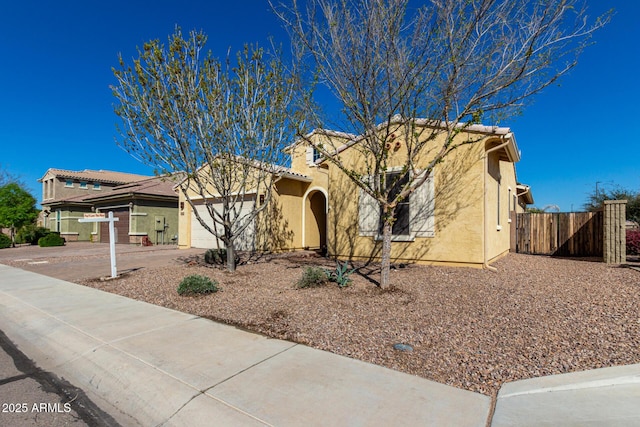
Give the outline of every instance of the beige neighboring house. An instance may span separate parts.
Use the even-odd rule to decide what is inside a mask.
[[[113,212],[118,219],[116,223],[116,243],[139,244],[144,241],[153,244],[176,243],[178,231],[178,197],[174,190],[175,180],[167,177],[155,177],[103,170],[93,170],[73,171],[58,169],[49,169],[39,181],[42,185],[42,226],[58,232],[68,241],[81,241],[108,242],[108,225],[104,223],[79,223],[78,219],[89,213],[104,213]]]
[[[511,235],[515,233],[515,214],[524,211],[527,204],[533,204],[531,189],[517,181],[515,165],[521,158],[515,137],[509,128],[472,125],[460,132],[457,137],[479,139],[478,143],[462,146],[451,153],[397,211],[392,240],[392,263],[439,264],[484,267],[510,251]],[[305,249],[322,249],[331,257],[338,259],[379,261],[382,243],[380,232],[380,211],[376,202],[356,185],[339,169],[310,146],[305,140],[335,148],[335,155],[365,174],[365,159],[357,147],[360,136],[324,130],[316,130],[287,148],[291,160],[290,168],[279,168],[269,209],[257,219],[243,238],[243,249],[277,251]],[[180,222],[179,247],[214,248],[221,244],[199,224],[184,196],[180,193]],[[391,144],[388,173],[395,173],[406,158],[406,145],[401,134]],[[259,204],[264,195],[249,192],[246,196]],[[419,161],[418,168],[426,166],[430,160],[427,153]],[[214,201],[198,200],[195,209],[204,209],[205,203],[218,203]],[[417,126],[427,126],[426,121],[417,119]]]

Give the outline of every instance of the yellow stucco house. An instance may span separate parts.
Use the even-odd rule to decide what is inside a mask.
[[[392,241],[392,263],[438,264],[483,267],[510,251],[513,230],[511,226],[517,212],[522,212],[527,204],[533,203],[529,187],[517,182],[515,166],[521,157],[513,134],[509,128],[470,125],[456,136],[479,141],[460,147],[447,156],[444,162],[437,165],[425,183],[415,191],[397,212]],[[315,130],[286,149],[291,159],[290,168],[279,168],[270,205],[245,232],[238,250],[286,251],[304,249],[325,249],[328,256],[339,259],[379,261],[382,244],[379,225],[380,212],[377,204],[339,169],[315,150],[308,141],[328,147],[335,147],[334,154],[357,169],[366,162],[361,151],[355,149],[359,141],[358,136],[325,130]],[[209,248],[224,247],[200,225],[184,195],[180,193],[179,247]],[[394,171],[393,164],[401,165],[407,155],[400,137],[390,152],[388,173]],[[192,194],[196,209],[203,209],[205,201]],[[246,195],[259,204],[264,199],[260,194]],[[428,164],[430,151],[426,151],[421,161]],[[417,119],[417,126],[428,126],[427,122]]]

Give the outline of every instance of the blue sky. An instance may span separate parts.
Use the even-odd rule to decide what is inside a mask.
[[[181,0],[127,1],[68,0],[61,2],[21,0],[3,2],[0,6],[0,80],[2,87],[0,98],[0,167],[23,180],[37,199],[41,199],[41,187],[37,181],[50,167],[73,170],[104,169],[152,175],[151,170],[135,160],[115,144],[117,118],[113,112],[114,100],[108,85],[115,83],[110,67],[117,65],[118,53],[129,59],[135,54],[135,48],[154,37],[165,41],[177,24],[185,31],[201,28],[209,37],[208,47],[218,56],[241,49],[244,43],[257,42],[264,44],[270,35],[286,43],[286,35],[264,0],[237,0],[230,2]],[[615,185],[640,191],[640,146],[638,132],[640,120],[640,2],[633,0],[594,1],[590,2],[590,14],[596,16],[611,8],[617,9],[613,21],[594,36],[595,44],[586,50],[575,69],[555,86],[548,88],[519,116],[500,124],[513,128],[523,159],[516,165],[518,180],[532,186],[536,206],[558,205],[563,211],[578,210],[595,187],[609,188]]]

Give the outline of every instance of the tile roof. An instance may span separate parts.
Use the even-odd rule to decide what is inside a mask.
[[[70,204],[85,203],[89,204],[102,199],[109,199],[120,196],[137,195],[168,197],[178,197],[174,188],[175,183],[182,178],[182,174],[176,174],[172,176],[154,177],[146,177],[146,179],[113,187],[113,190],[98,194],[92,193],[72,196],[43,202],[44,205]]]
[[[250,165],[257,169],[261,169],[273,174],[277,177],[283,178],[282,177],[304,182],[313,182],[311,177],[293,170],[293,169],[284,166],[263,162],[256,160],[244,158],[240,156],[233,156],[237,162]],[[177,178],[173,187],[177,189],[186,179],[187,174],[181,173],[183,174],[182,178]],[[198,169],[198,173],[208,166],[205,164]]]
[[[113,190],[98,196],[92,195],[83,199],[88,201],[103,198],[111,198],[115,196],[132,194],[141,195],[164,196],[173,196],[177,197],[174,187],[180,176],[172,175],[174,176],[169,176],[153,177],[138,181],[121,185],[113,188]]]
[[[292,169],[287,167],[274,165],[273,168],[276,172],[276,175],[283,177],[300,181],[305,182],[311,182],[312,178],[304,174],[297,172]]]
[[[412,122],[418,126],[427,127],[438,129],[446,129],[453,126],[466,132],[478,133],[488,135],[495,135],[509,137],[513,156],[519,160],[519,150],[511,129],[506,127],[490,126],[479,124],[473,124],[459,123],[455,124],[439,120],[434,120],[423,118],[414,118]],[[336,148],[332,155],[336,155],[364,139],[366,136],[319,128],[312,131],[297,140],[292,144],[285,148],[285,152],[290,152],[292,148],[301,143],[308,140],[314,135],[322,135],[336,138],[346,140],[346,142]],[[395,115],[388,121],[380,123],[376,127],[381,129],[388,125],[402,124],[408,120],[399,115]],[[327,158],[323,157],[315,163],[323,163]]]
[[[124,184],[152,178],[151,176],[142,175],[104,170],[92,170],[86,169],[82,171],[73,171],[61,169],[50,168],[39,181],[41,183],[44,177],[51,174],[59,178],[83,180],[94,182],[117,184]]]

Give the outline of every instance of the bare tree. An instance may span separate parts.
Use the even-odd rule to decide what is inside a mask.
[[[331,122],[309,102],[306,113],[316,127],[331,125],[332,130],[357,134],[350,148],[358,150],[365,163],[365,169],[345,163],[332,143],[307,141],[379,204],[383,245],[381,255],[381,288],[389,287],[391,239],[396,207],[429,179],[435,165],[457,148],[480,140],[461,135],[470,125],[488,121],[494,125],[517,112],[528,100],[574,67],[579,54],[588,43],[592,33],[606,24],[610,14],[589,21],[584,7],[575,0],[432,0],[417,8],[408,0],[307,0],[302,7],[297,0],[272,6],[288,29],[301,62],[308,64],[317,81],[329,89],[341,107],[340,120]],[[389,157],[389,141],[399,136],[405,139],[407,155],[399,173],[389,174]],[[426,167],[418,168],[419,159],[427,156],[431,159]]]
[[[24,188],[26,186],[22,179],[18,176],[14,175],[0,165],[0,187],[4,186],[11,183],[15,183]]]
[[[237,241],[250,231],[254,220],[269,203],[273,181],[280,172],[284,161],[282,149],[294,136],[297,118],[293,109],[297,83],[292,73],[287,71],[276,52],[267,53],[262,49],[248,46],[234,58],[229,58],[223,63],[204,51],[207,38],[202,32],[191,32],[187,41],[179,29],[175,31],[166,47],[157,40],[150,41],[138,50],[138,57],[128,66],[120,56],[120,68],[113,70],[119,84],[111,88],[118,102],[114,112],[122,119],[119,144],[133,156],[154,169],[159,176],[181,170],[186,176],[180,187],[200,224],[227,247],[227,269],[235,270],[235,249]],[[210,220],[195,207],[197,203],[204,203]]]

